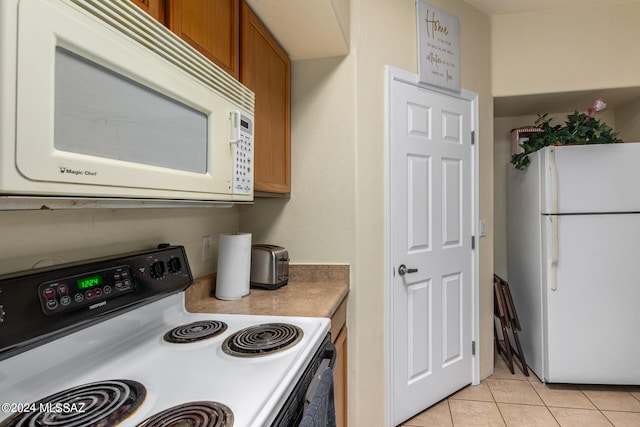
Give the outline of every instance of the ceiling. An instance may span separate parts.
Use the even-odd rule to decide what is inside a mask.
[[[498,15],[520,13],[562,8],[567,7],[583,7],[589,5],[601,5],[628,2],[630,0],[463,0],[467,3],[489,15]]]

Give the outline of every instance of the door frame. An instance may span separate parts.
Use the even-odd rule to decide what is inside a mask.
[[[391,336],[394,303],[392,290],[394,282],[393,247],[393,210],[390,202],[391,198],[392,179],[391,174],[391,91],[394,81],[398,81],[431,91],[435,93],[469,101],[471,105],[471,129],[475,135],[475,140],[472,144],[472,202],[471,206],[472,214],[472,233],[476,241],[472,256],[472,266],[471,303],[472,307],[471,322],[471,329],[472,339],[476,344],[476,351],[472,358],[472,384],[477,386],[480,382],[480,369],[479,292],[479,158],[479,127],[478,94],[464,89],[459,93],[446,90],[419,83],[419,75],[388,65],[385,68],[385,204],[386,214],[385,277],[386,317],[385,321],[386,385],[386,426],[393,426],[393,369],[394,363]]]

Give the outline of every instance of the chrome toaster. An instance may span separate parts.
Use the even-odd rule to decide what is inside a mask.
[[[251,264],[250,281],[251,287],[272,290],[276,289],[287,284],[289,275],[289,260],[288,251],[284,248],[279,246],[266,244],[253,244],[251,252]]]

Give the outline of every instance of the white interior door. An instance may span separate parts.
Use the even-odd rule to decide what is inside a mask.
[[[395,79],[389,85],[389,156],[391,252],[390,266],[394,271],[389,283],[390,337],[389,342],[392,423],[397,425],[454,392],[472,382],[472,286],[475,280],[472,241],[474,206],[473,192],[472,105],[469,100],[434,92],[416,84]]]

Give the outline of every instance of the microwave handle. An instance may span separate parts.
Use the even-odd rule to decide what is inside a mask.
[[[236,110],[230,110],[231,130],[232,134],[231,137],[230,144],[238,144],[240,141],[240,121],[241,115],[240,111]]]

